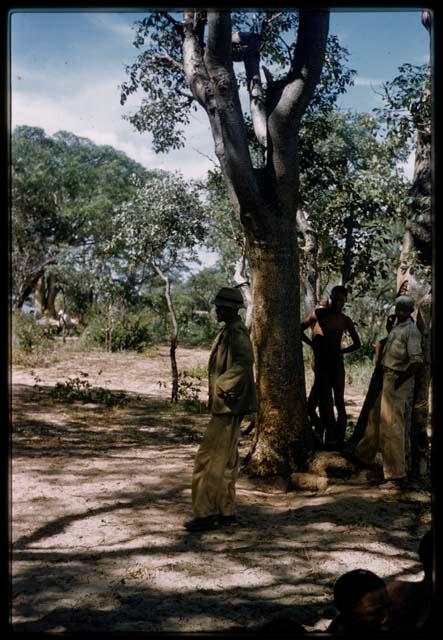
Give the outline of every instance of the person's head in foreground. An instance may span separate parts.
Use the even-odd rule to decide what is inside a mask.
[[[337,285],[331,290],[330,299],[330,308],[335,311],[340,312],[343,308],[347,300],[347,288],[341,285]]]
[[[341,615],[343,625],[347,630],[370,631],[378,631],[386,617],[389,605],[389,599],[384,581],[371,571],[358,569],[343,574],[336,582],[334,588],[334,603]]]
[[[210,303],[215,305],[216,314],[218,322],[229,322],[238,316],[238,310],[244,306],[242,294],[238,288],[222,287]]]
[[[399,323],[403,322],[410,317],[414,309],[414,302],[412,298],[408,296],[398,296],[395,301],[395,314],[397,318]]]

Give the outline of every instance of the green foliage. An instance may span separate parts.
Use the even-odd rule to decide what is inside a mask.
[[[197,102],[188,88],[183,69],[182,40],[183,26],[164,11],[152,11],[143,20],[135,22],[136,36],[133,45],[141,50],[134,63],[126,67],[127,81],[121,84],[121,105],[125,104],[129,96],[141,90],[144,95],[139,109],[134,113],[125,116],[139,132],[149,131],[152,135],[152,142],[155,152],[163,152],[185,146],[185,130],[190,121],[191,111],[197,109]],[[247,33],[259,43],[261,65],[271,68],[277,82],[285,77],[295,51],[295,36],[298,24],[298,15],[296,11],[250,11],[231,11],[233,31]],[[355,71],[346,67],[348,52],[340,44],[337,36],[331,35],[328,39],[325,60],[320,80],[308,109],[309,113],[330,110],[338,98],[353,81]],[[200,45],[204,46],[206,11],[196,13],[196,25],[200,30]],[[243,88],[247,85],[243,67],[235,63],[234,68],[239,87]],[[253,132],[247,117],[248,132]],[[236,60],[236,45],[232,51]],[[255,144],[251,136],[251,145]],[[266,82],[264,88],[266,94]]]
[[[113,352],[117,351],[130,350],[140,352],[144,351],[153,344],[155,334],[152,317],[149,315],[132,312],[123,309],[115,316],[107,316],[97,315],[91,318],[86,329],[83,334],[82,339],[82,344],[87,348],[93,346],[101,347]]]
[[[354,295],[363,295],[368,288],[378,286],[379,281],[391,277],[392,266],[397,259],[397,247],[407,210],[406,206],[408,185],[397,165],[397,161],[401,151],[405,152],[405,147],[393,150],[392,145],[382,137],[382,123],[368,114],[332,113],[322,120],[328,124],[320,137],[311,126],[306,126],[301,132],[301,140],[303,164],[301,175],[301,191],[304,207],[309,214],[309,219],[321,242],[323,251],[320,266],[324,279],[337,272],[345,261],[351,266],[345,282]]]
[[[134,180],[148,175],[147,171],[140,165],[112,147],[96,145],[89,140],[64,131],[48,137],[42,129],[26,126],[19,126],[14,129],[11,139],[11,207],[13,292],[18,293],[26,284],[32,291],[34,274],[50,258],[57,260],[58,270],[54,272],[64,282],[69,281],[71,273],[81,274],[94,253],[99,251],[104,240],[112,229],[110,221],[123,202],[129,200],[135,188]]]
[[[201,345],[209,346],[221,327],[216,320],[211,302],[217,290],[226,284],[226,274],[217,267],[203,269],[189,276],[185,282],[178,282],[174,284],[173,296],[180,330],[180,342],[185,345],[194,346]]]
[[[406,144],[410,146],[414,143],[417,131],[426,134],[430,134],[432,111],[431,75],[430,64],[416,66],[408,63],[399,67],[399,75],[383,85],[384,94],[382,94],[383,106],[374,110],[385,122],[389,138],[394,147],[400,147]]]
[[[195,346],[209,346],[219,331],[221,327],[211,315],[205,316],[200,316],[194,315],[181,330],[181,341],[184,345]]]
[[[345,356],[346,362],[350,364],[372,362],[374,356],[375,350],[372,342],[363,341],[359,349]]]
[[[233,279],[236,261],[241,257],[245,244],[245,235],[239,217],[235,212],[229,200],[224,179],[220,169],[208,170],[207,178],[203,186],[207,195],[207,208],[210,213],[206,245],[210,249],[218,252],[220,256],[218,263],[219,270],[224,274],[224,281],[218,286],[226,286],[226,282]]]
[[[412,263],[416,278],[431,285],[430,268],[432,261],[432,244],[431,240],[432,230],[431,207],[432,175],[431,147],[432,143],[432,101],[430,65],[415,66],[410,64],[405,64],[399,68],[399,75],[391,82],[384,84],[383,105],[377,112],[385,119],[388,139],[392,145],[406,144],[409,149],[415,147],[416,160],[413,183],[405,203],[408,207],[408,217],[409,227],[414,239],[414,245],[417,252]],[[422,274],[417,272],[423,268]]]
[[[202,381],[201,376],[193,374],[195,372],[184,370],[179,372],[178,377],[178,401],[183,404],[188,410],[191,409],[201,412],[204,410],[205,404],[200,399],[200,393]]]
[[[138,181],[136,191],[133,196],[113,217],[113,232],[105,250],[114,255],[119,255],[135,267],[143,267],[146,263],[162,265],[166,269],[176,268],[185,259],[192,259],[195,255],[195,246],[205,238],[206,220],[197,185],[189,184],[178,174],[159,174],[146,181]]]
[[[12,344],[13,350],[19,350],[25,353],[39,355],[47,351],[50,345],[49,341],[42,327],[38,324],[33,316],[20,313],[14,313],[12,320]]]

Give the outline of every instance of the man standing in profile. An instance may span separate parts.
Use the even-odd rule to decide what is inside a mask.
[[[243,416],[256,410],[256,397],[253,373],[253,350],[248,330],[238,314],[239,309],[244,306],[240,289],[223,287],[212,302],[216,309],[217,321],[226,323],[215,339],[210,355],[208,368],[209,386],[209,410],[212,416],[195,459],[192,484],[192,506],[194,519],[184,525],[190,531],[204,531],[235,522],[235,486],[238,470],[238,444],[240,433],[240,426]]]
[[[414,310],[414,301],[409,296],[401,296],[396,299],[395,312],[397,323],[390,332],[385,344],[381,361],[383,368],[383,383],[381,393],[370,413],[365,434],[354,450],[355,461],[365,464],[372,464],[378,451],[382,453],[384,480],[401,489],[407,484],[405,447],[406,441],[406,409],[408,401],[413,392],[415,375],[423,363],[423,354],[421,344],[421,334],[411,317]]]
[[[339,285],[332,289],[330,297],[330,303],[327,308],[316,308],[301,324],[303,341],[312,347],[314,356],[314,384],[316,388],[321,426],[325,436],[325,449],[338,451],[343,448],[347,419],[344,400],[345,374],[343,354],[350,353],[359,348],[361,343],[352,319],[341,312],[347,299],[347,288]],[[352,339],[352,345],[342,348],[342,337],[346,331]],[[311,340],[304,333],[307,328],[311,328]],[[337,420],[334,413],[334,401],[337,412]]]

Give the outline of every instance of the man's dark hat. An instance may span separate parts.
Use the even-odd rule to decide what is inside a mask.
[[[214,299],[211,302],[211,304],[239,309],[239,308],[244,307],[243,297],[239,289],[227,287],[222,287],[218,292]]]

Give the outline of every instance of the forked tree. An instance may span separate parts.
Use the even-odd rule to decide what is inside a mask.
[[[257,417],[257,443],[249,464],[249,472],[259,475],[285,474],[304,467],[309,443],[304,370],[300,329],[300,287],[296,216],[299,203],[299,176],[298,137],[302,118],[318,84],[324,61],[329,27],[328,11],[264,12],[255,13],[252,27],[245,31],[245,11],[233,14],[229,11],[186,9],[180,19],[164,12],[152,14],[142,22],[138,35],[140,45],[148,38],[147,47],[136,66],[128,69],[132,82],[122,86],[122,101],[140,85],[150,96],[145,105],[132,120],[135,125],[153,131],[155,148],[180,146],[180,134],[174,127],[174,118],[181,106],[197,102],[207,114],[217,156],[232,203],[244,227],[253,288],[254,306],[252,325],[259,406]],[[260,69],[270,33],[274,39],[291,27],[291,40],[286,34],[279,46],[287,49],[288,67],[276,73],[276,64],[282,57],[267,56],[268,68]],[[244,116],[239,81],[234,69],[234,62],[243,63],[251,115]],[[248,134],[248,119],[262,150],[262,162],[253,162]],[[164,70],[163,79],[158,72],[159,68]]]

